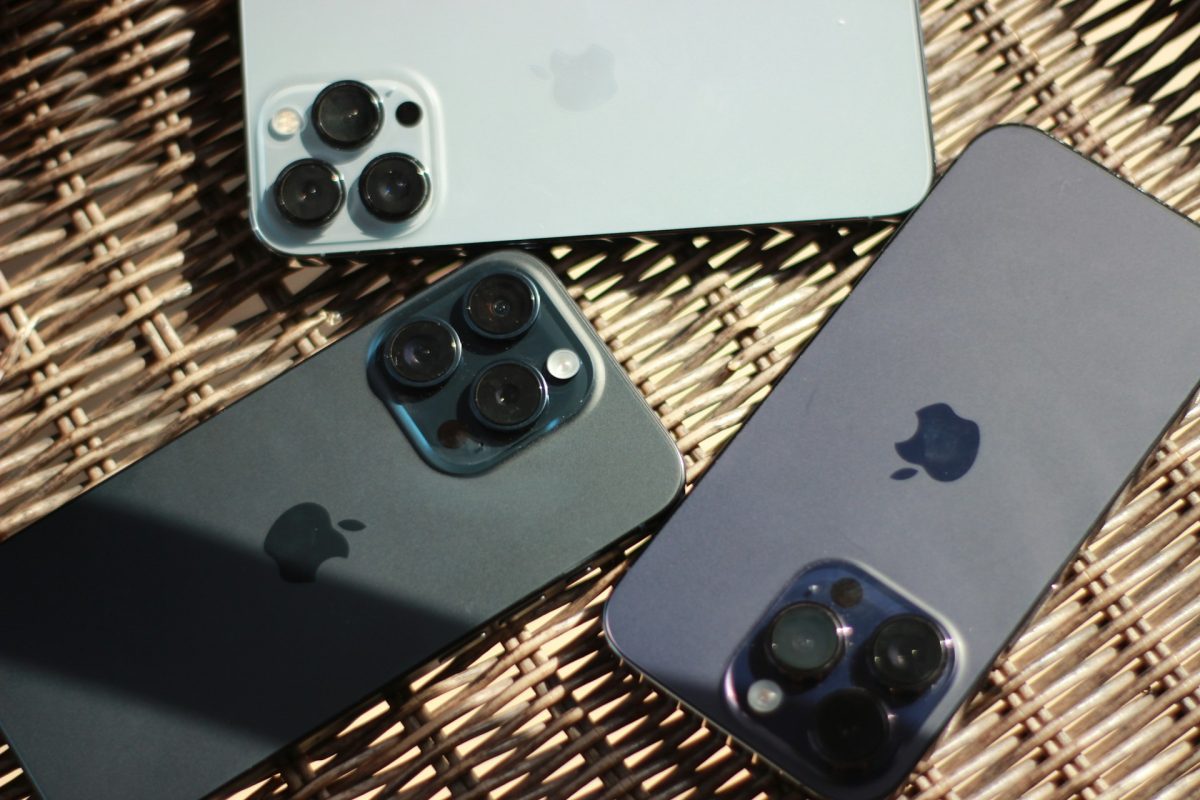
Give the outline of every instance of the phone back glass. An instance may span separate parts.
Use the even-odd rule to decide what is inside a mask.
[[[909,770],[969,694],[1192,390],[1200,373],[1200,260],[1200,228],[1064,146],[1033,129],[1001,126],[976,140],[900,230],[874,265],[623,580],[607,607],[607,631],[616,650],[651,679],[795,776],[803,774],[790,749],[763,735],[758,725],[728,704],[721,683],[734,652],[773,601],[803,567],[829,558],[854,562],[893,583],[944,622],[953,636],[957,666],[952,685],[915,740],[904,743],[895,759]],[[941,402],[980,425],[980,445],[974,466],[957,481],[938,481],[923,472],[905,481],[891,476],[908,465],[894,447],[914,434],[917,409]],[[875,797],[890,786],[811,786],[831,798]]]
[[[0,638],[0,726],[45,800],[156,800],[202,796],[460,639],[484,622],[634,529],[672,502],[682,484],[682,460],[667,433],[550,271],[525,253],[487,255],[438,284],[438,290],[464,291],[482,270],[498,266],[525,274],[573,327],[594,369],[591,397],[568,421],[485,473],[460,478],[428,466],[368,384],[367,357],[375,333],[398,316],[419,316],[430,295],[423,293],[258,390],[0,545],[0,604],[9,609]],[[266,551],[268,534],[286,512],[319,542],[343,536],[347,546],[320,565],[313,583],[286,583]]]
[[[512,0],[500,4],[473,0],[242,0],[241,11],[252,224],[265,243],[285,253],[315,254],[903,214],[920,200],[934,173],[920,25],[916,0],[746,0]],[[349,210],[357,209],[357,179],[367,161],[385,152],[414,152],[429,171],[431,190],[428,207],[412,224],[376,225],[365,214],[342,213],[323,229],[305,231],[281,220],[269,192],[279,170],[269,120],[284,105],[307,116],[311,99],[323,86],[345,78],[397,91],[384,97],[384,127],[369,146],[347,153],[315,144],[311,154],[334,163],[344,176]],[[396,99],[408,92],[425,108],[421,124],[407,129],[395,119]]]

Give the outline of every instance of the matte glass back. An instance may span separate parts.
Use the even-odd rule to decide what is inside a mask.
[[[529,276],[585,343],[595,369],[591,399],[569,421],[485,473],[459,478],[426,465],[367,381],[367,353],[374,334],[423,296],[348,337],[0,545],[0,603],[11,610],[0,636],[0,726],[46,800],[187,800],[203,795],[421,662],[661,511],[675,498],[682,483],[682,463],[671,439],[553,276],[531,255],[503,253],[488,256],[447,279],[460,282],[497,263]],[[299,505],[314,529],[339,527],[349,547],[320,566],[314,583],[286,583],[264,549],[265,537],[280,514]]]
[[[262,240],[281,252],[315,254],[900,214],[919,202],[933,177],[933,163],[920,26],[916,0],[750,0],[736,4],[718,0],[518,0],[494,4],[475,0],[242,0],[241,11],[252,224]],[[307,232],[285,222],[274,207],[270,187],[292,153],[277,163],[269,119],[285,105],[304,114],[319,88],[344,78],[382,87],[384,124],[374,143],[353,152],[337,151],[315,142],[312,153],[337,165],[347,186],[347,209],[326,227]],[[393,150],[414,153],[427,168],[432,189],[427,207],[411,224],[377,224],[358,208],[357,177],[371,157]],[[395,119],[396,100],[412,96],[426,111],[419,126],[407,129]],[[288,87],[307,87],[293,97]]]
[[[1200,376],[1200,320],[1194,309],[1200,290],[1200,228],[1062,145],[1033,129],[1002,126],[980,137],[949,171],[619,585],[606,610],[609,641],[634,667],[794,776],[803,774],[790,749],[762,736],[757,724],[730,707],[721,685],[733,653],[782,590],[805,566],[828,559],[848,560],[891,582],[944,622],[955,640],[956,671],[951,687],[920,732],[895,756],[903,774],[912,767],[974,687],[1183,402]],[[957,480],[935,480],[923,472],[905,481],[891,477],[907,465],[894,446],[913,435],[918,409],[942,402],[980,425],[979,451],[973,467]],[[857,787],[827,783],[810,787],[831,798],[876,797],[893,787],[885,780]]]

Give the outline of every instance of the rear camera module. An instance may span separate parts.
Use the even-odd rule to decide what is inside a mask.
[[[844,647],[840,621],[831,609],[817,603],[803,602],[786,607],[776,615],[767,631],[766,644],[767,653],[773,663],[791,678],[803,680],[815,680],[825,675],[837,662],[843,653]]]
[[[467,293],[464,304],[464,310],[467,321],[476,332],[488,338],[505,339],[517,337],[527,331],[536,319],[540,303],[537,291],[528,279],[515,273],[501,272],[482,277]]]
[[[387,370],[400,384],[415,388],[429,387],[442,383],[454,371],[461,359],[461,346],[456,332],[446,323],[434,320],[417,320],[407,323],[398,329],[387,339],[381,352]]]
[[[389,222],[402,222],[414,216],[424,205],[429,195],[429,181],[423,166],[410,156],[397,153],[391,153],[374,158],[364,169],[359,180],[359,194],[368,211],[376,217]]]
[[[495,430],[510,431],[526,428],[533,423],[545,408],[548,398],[547,384],[541,373],[529,366],[519,362],[507,361],[493,364],[483,371],[476,380],[471,392],[471,406],[482,423]]]
[[[306,159],[292,163],[281,172],[274,185],[274,197],[276,205],[282,215],[293,224],[305,227],[317,227],[330,221],[340,209],[344,199],[344,188],[340,174],[330,164],[314,159]]]
[[[311,114],[313,126],[322,140],[334,148],[346,150],[355,149],[369,142],[380,129],[383,117],[382,106],[378,97],[371,88],[357,81],[347,80],[332,83],[320,92],[313,104]]]
[[[921,616],[907,614],[889,618],[880,625],[871,642],[868,658],[869,665],[876,678],[889,689],[905,693],[919,693],[933,685],[944,670],[948,659],[946,637],[933,622]]]
[[[890,721],[886,710],[881,701],[864,689],[850,688],[833,692],[820,701],[815,711],[811,736],[814,747],[835,768],[847,770],[863,769],[875,763],[883,752],[890,735]]]

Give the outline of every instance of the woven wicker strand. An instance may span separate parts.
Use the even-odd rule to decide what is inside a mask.
[[[198,2],[9,0],[0,30],[0,537],[11,534],[462,263],[463,253],[302,264],[271,255],[255,242],[246,224],[236,9],[232,0]],[[548,587],[538,602],[483,632],[457,656],[384,687],[377,698],[238,779],[218,798],[747,798],[803,796],[767,768],[655,692],[605,650],[599,608],[629,555],[613,551],[576,579]],[[1126,491],[1052,596],[921,767],[904,794],[923,800],[1005,798],[1195,798],[1200,794],[1200,407],[1192,405]],[[891,228],[877,222],[617,239],[540,248],[678,440],[695,481],[879,251]],[[938,161],[944,167],[976,133],[1001,121],[1022,121],[1043,127],[1192,217],[1200,218],[1200,4],[1189,0],[925,0],[923,16]],[[0,800],[31,796],[11,752],[0,743]]]

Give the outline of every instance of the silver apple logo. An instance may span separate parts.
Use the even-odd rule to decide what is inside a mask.
[[[600,106],[612,99],[618,91],[614,54],[606,48],[593,44],[581,53],[570,53],[557,49],[550,55],[550,70],[536,66],[532,69],[538,77],[552,81],[553,98],[558,106],[571,111],[586,111]]]

